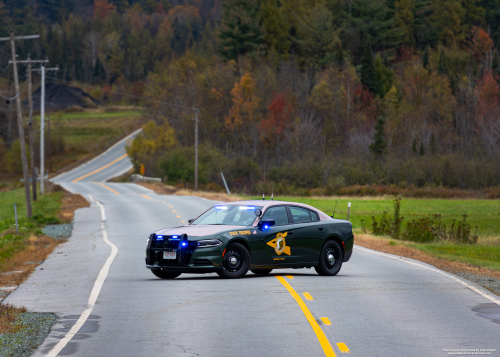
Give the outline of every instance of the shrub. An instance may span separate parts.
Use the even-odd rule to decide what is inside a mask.
[[[372,233],[376,235],[386,235],[396,239],[422,243],[428,243],[437,240],[448,241],[461,244],[473,244],[477,243],[478,237],[475,233],[478,227],[472,229],[471,225],[466,221],[468,215],[464,214],[462,220],[457,222],[454,218],[449,226],[442,222],[442,216],[439,214],[430,215],[419,219],[413,220],[402,227],[402,223],[405,218],[400,216],[401,198],[394,199],[394,214],[392,218],[388,217],[387,212],[383,212],[382,217],[378,220],[372,215]],[[361,229],[365,229],[363,221]]]

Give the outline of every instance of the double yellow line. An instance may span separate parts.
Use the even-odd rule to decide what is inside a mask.
[[[127,154],[124,154],[124,155],[115,160],[108,164],[94,171],[84,175],[72,181],[72,183],[75,183],[98,172],[99,172],[109,167],[119,161],[127,157]]]
[[[310,324],[318,339],[324,352],[326,357],[335,357],[336,355],[331,345],[323,331],[305,303],[300,296],[286,280],[281,276],[275,276],[289,292],[296,301]],[[349,353],[350,351],[344,343],[337,343],[337,346],[342,353]],[[326,324],[324,325],[332,325],[328,318],[324,317],[320,319]],[[312,296],[308,293],[303,293],[307,300],[313,300]],[[293,276],[288,276],[287,274],[287,278],[293,279]]]

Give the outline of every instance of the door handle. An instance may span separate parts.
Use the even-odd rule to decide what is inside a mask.
[[[325,229],[323,228],[319,228],[320,231],[323,231]]]
[[[289,232],[288,235],[288,236],[292,236],[294,233],[293,232]]]

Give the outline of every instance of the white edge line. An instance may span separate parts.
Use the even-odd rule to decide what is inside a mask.
[[[69,171],[60,174],[50,179],[50,181],[53,181],[63,175],[69,174],[75,170],[80,168],[98,159],[102,156],[106,154],[113,149],[118,145],[120,145],[122,142],[127,140],[133,136],[138,134],[143,129],[141,128],[140,128],[118,142],[111,147],[107,150],[96,157],[76,167]]]
[[[109,241],[105,227],[105,223],[106,219],[105,210],[102,204],[97,201],[94,201],[91,195],[88,195],[92,202],[94,202],[100,207],[102,220],[101,225],[102,233],[104,242],[109,245],[112,249],[111,253],[100,271],[90,295],[85,309],[75,324],[70,330],[50,351],[46,356],[49,357],[56,357],[83,325],[90,315],[95,305],[101,289],[108,274],[111,265],[119,249],[114,244]]]
[[[401,257],[376,251],[362,247],[356,245],[355,248],[374,254],[397,260],[401,261],[427,269],[436,272],[449,278],[459,283],[468,288],[487,299],[499,305],[500,305],[500,300],[491,295],[489,291],[481,289],[470,284],[462,280],[455,276],[445,272],[439,269],[426,265],[421,264],[415,261],[412,261],[408,259],[404,259]]]

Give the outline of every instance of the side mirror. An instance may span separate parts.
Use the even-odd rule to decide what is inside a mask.
[[[194,217],[193,219],[189,219],[188,222],[190,224],[195,220]]]
[[[275,220],[262,220],[259,225],[261,230],[266,230],[270,227],[275,225]]]

